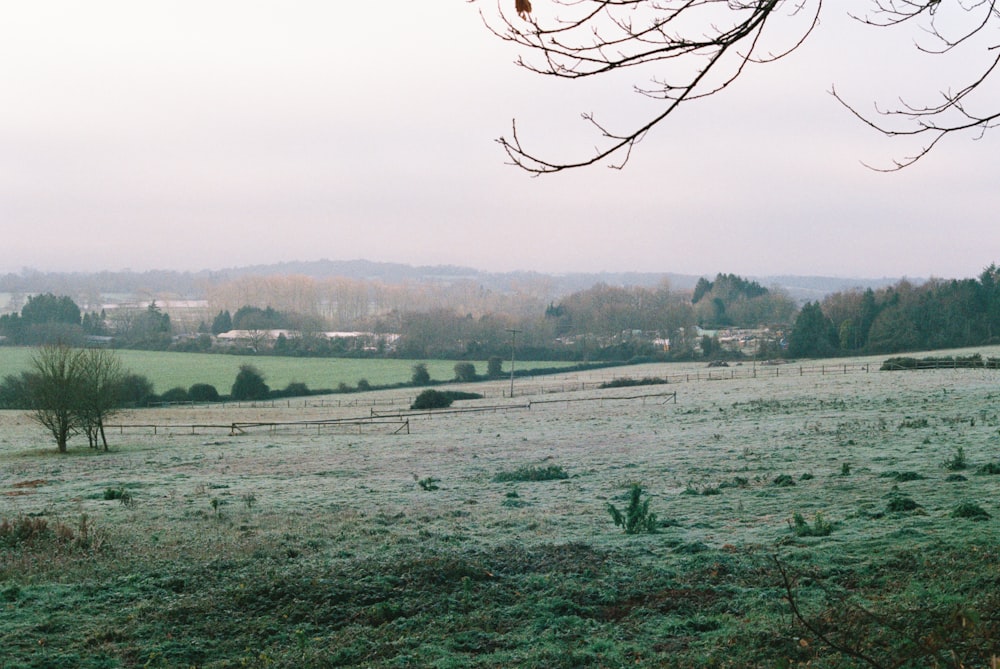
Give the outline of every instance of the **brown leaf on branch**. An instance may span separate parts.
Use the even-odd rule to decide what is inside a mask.
[[[523,19],[527,19],[528,15],[530,15],[532,8],[530,0],[515,0],[515,6],[517,14]]]

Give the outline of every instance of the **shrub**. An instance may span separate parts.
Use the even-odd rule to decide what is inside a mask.
[[[360,391],[367,391],[371,389],[370,382],[365,378],[360,378],[357,383],[357,389]]]
[[[431,382],[431,378],[429,372],[425,363],[418,363],[412,367],[412,372],[411,383],[415,386],[421,386],[429,384]]]
[[[165,391],[159,398],[160,401],[164,403],[183,403],[189,401],[188,391],[184,388],[178,386]]]
[[[943,466],[947,469],[951,471],[963,470],[967,468],[967,463],[963,447],[961,445],[956,447],[955,452],[951,458],[943,463]]]
[[[414,410],[423,410],[445,408],[450,407],[454,400],[449,397],[443,392],[432,389],[428,389],[420,393],[415,399],[410,408]]]
[[[432,477],[427,477],[422,479],[416,480],[420,488],[426,491],[434,491],[439,489],[438,483],[439,479]]]
[[[607,382],[600,384],[599,388],[606,389],[639,386],[668,384],[667,380],[657,377],[645,377],[641,379],[633,379],[629,377],[619,377]]]
[[[0,545],[14,546],[33,542],[46,536],[50,532],[47,521],[44,517],[35,517],[23,516],[11,522],[5,518],[0,519]]]
[[[780,487],[787,487],[795,485],[795,481],[790,475],[786,474],[781,474],[772,481],[772,485]]]
[[[824,519],[821,513],[817,512],[814,517],[813,525],[810,525],[800,513],[796,512],[789,524],[792,531],[798,536],[822,537],[827,536],[831,533],[833,528],[832,524]]]
[[[495,475],[493,479],[494,482],[520,482],[539,481],[560,480],[569,478],[569,474],[560,466],[556,465],[550,465],[546,467],[540,467],[524,466],[512,471],[500,472]]]
[[[642,500],[642,486],[634,483],[629,490],[629,503],[624,514],[609,502],[606,507],[616,527],[621,527],[626,534],[653,533],[657,530],[657,516],[649,511],[649,499]]]
[[[478,376],[474,364],[467,362],[461,362],[454,365],[455,380],[461,382],[472,382],[477,380]]]
[[[220,398],[218,391],[213,385],[205,383],[195,383],[187,391],[188,397],[191,401],[198,402],[217,402]]]
[[[972,502],[963,502],[954,509],[950,515],[954,518],[963,518],[977,521],[990,519],[992,516],[978,505]]]
[[[493,356],[489,358],[487,365],[487,376],[490,378],[496,378],[502,376],[502,359],[498,356]]]
[[[152,383],[147,377],[136,374],[126,374],[121,381],[119,385],[119,398],[123,406],[136,407],[142,407],[147,406],[151,398],[155,396]]]
[[[231,392],[232,398],[239,401],[246,400],[256,400],[265,399],[269,396],[270,390],[265,382],[263,374],[255,367],[249,364],[245,364],[240,366],[236,379],[232,387]]]
[[[995,475],[1000,474],[1000,463],[988,463],[983,465],[976,470],[976,473],[982,475]]]
[[[282,395],[286,397],[303,397],[312,394],[306,384],[301,382],[290,382],[282,392]]]
[[[887,506],[887,511],[896,513],[912,511],[920,508],[920,505],[910,498],[902,495],[892,495]]]
[[[440,408],[448,408],[455,400],[474,399],[481,399],[483,396],[477,393],[471,393],[459,391],[440,391],[433,389],[427,389],[419,394],[415,399],[410,408],[416,410],[422,410]]]

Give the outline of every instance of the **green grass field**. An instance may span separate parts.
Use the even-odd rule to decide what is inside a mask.
[[[230,435],[226,428],[190,428],[244,421],[307,421],[366,416],[369,408],[199,406],[135,411],[122,421],[136,426],[113,431],[111,453],[93,452],[77,437],[64,456],[22,412],[0,412],[0,620],[0,665],[5,669],[56,667],[615,667],[995,667],[1000,647],[1000,372],[993,370],[880,371],[875,357],[868,372],[775,375],[651,386],[500,397],[501,382],[479,384],[492,399],[461,401],[455,407],[483,411],[410,416],[409,433],[382,424],[319,427],[301,422]],[[627,534],[613,523],[608,504],[624,511],[635,483],[657,518],[654,533]],[[622,375],[682,378],[697,365],[647,365],[619,370]],[[352,395],[361,402],[405,402],[406,389]]]
[[[156,392],[161,393],[173,387],[189,388],[193,383],[209,383],[225,394],[229,392],[240,366],[246,363],[252,364],[263,372],[271,389],[282,389],[291,382],[302,382],[312,389],[336,389],[342,382],[353,388],[361,378],[373,385],[389,385],[409,382],[412,375],[412,366],[418,362],[425,362],[433,380],[444,381],[453,379],[455,361],[423,361],[388,359],[301,358],[266,356],[248,356],[123,350],[118,352],[125,366],[135,373],[144,375],[152,381]],[[0,377],[27,369],[34,350],[26,347],[0,347]],[[516,361],[516,367],[520,369],[535,367],[560,367],[571,363]],[[487,362],[475,362],[477,374],[486,374]],[[509,360],[504,367],[509,373]]]

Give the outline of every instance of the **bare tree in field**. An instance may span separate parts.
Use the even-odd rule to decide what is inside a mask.
[[[107,418],[119,411],[122,405],[122,388],[126,373],[118,356],[111,351],[103,349],[81,349],[59,344],[41,347],[32,359],[30,371],[23,376],[25,392],[30,406],[30,416],[49,431],[55,440],[59,452],[66,452],[68,439],[82,431],[86,434],[91,447],[96,448],[101,440],[106,451],[108,446],[104,431],[104,425]]]
[[[484,18],[494,34],[522,49],[517,64],[534,73],[565,79],[581,79],[614,75],[632,69],[648,83],[636,86],[635,92],[658,103],[650,115],[625,128],[613,128],[591,114],[582,114],[598,137],[598,144],[581,158],[571,159],[543,155],[522,143],[515,120],[511,134],[498,140],[514,164],[534,174],[551,173],[610,160],[612,167],[622,168],[636,143],[685,103],[718,93],[734,82],[747,67],[784,58],[796,50],[817,27],[824,8],[823,0],[535,0],[534,7],[528,2],[503,0],[498,18]],[[918,160],[947,135],[969,131],[982,133],[1000,118],[1000,110],[985,105],[981,95],[1000,64],[1000,9],[994,0],[871,0],[868,11],[853,17],[866,26],[912,30],[915,50],[921,54],[948,54],[963,49],[965,79],[931,96],[930,101],[906,101],[867,114],[830,91],[865,123],[888,136],[923,136],[922,147],[913,155],[893,162],[896,170]],[[847,11],[833,3],[832,11]]]
[[[81,397],[78,409],[81,424],[88,438],[89,445],[93,448],[98,448],[100,439],[105,451],[109,450],[104,428],[106,420],[122,410],[122,386],[127,372],[117,354],[110,350],[93,348],[82,352],[82,384],[85,391]]]
[[[64,345],[48,345],[39,349],[32,359],[28,388],[32,419],[47,429],[55,439],[58,451],[62,453],[66,452],[68,440],[81,429],[80,402],[84,393],[83,378],[83,366],[84,351]]]

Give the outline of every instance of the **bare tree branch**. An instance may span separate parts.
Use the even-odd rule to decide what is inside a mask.
[[[497,139],[511,163],[535,175],[562,171],[611,160],[610,167],[621,169],[626,164],[634,146],[684,103],[714,95],[728,87],[751,64],[761,64],[784,58],[799,48],[817,27],[824,0],[537,0],[534,10],[522,0],[514,2],[515,17],[504,0],[496,19],[482,17],[491,33],[522,50],[515,63],[533,73],[565,79],[580,79],[607,75],[631,68],[644,72],[652,69],[647,87],[636,85],[633,91],[663,105],[648,117],[622,129],[612,129],[588,112],[581,117],[597,131],[599,142],[588,155],[577,159],[551,158],[523,144],[515,119],[510,134]],[[938,99],[929,105],[900,100],[898,106],[864,113],[831,89],[833,96],[863,123],[887,136],[927,136],[927,140],[916,154],[894,161],[891,168],[872,168],[884,171],[896,171],[922,158],[946,135],[971,131],[984,132],[1000,119],[1000,111],[977,111],[972,99],[1000,65],[1000,43],[985,45],[991,61],[960,88],[938,92]],[[980,42],[993,34],[1000,19],[999,0],[873,0],[868,14],[851,16],[863,24],[884,29],[913,24],[920,32],[914,51],[926,55],[945,55],[960,47],[983,48]],[[775,31],[769,29],[773,20],[796,18],[797,35],[791,44],[774,50]]]

